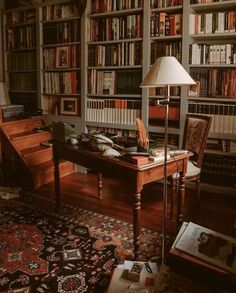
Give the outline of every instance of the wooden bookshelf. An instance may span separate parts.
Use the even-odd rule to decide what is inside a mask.
[[[38,48],[37,30],[38,28],[38,18],[37,7],[31,3],[28,5],[21,5],[21,1],[13,1],[10,6],[9,1],[5,1],[7,9],[4,12],[4,44],[5,68],[6,72],[5,77],[7,85],[9,98],[12,104],[23,104],[27,114],[31,114],[36,113],[39,106],[40,98],[38,94],[39,85],[38,82],[38,66],[37,57],[39,53]]]
[[[235,99],[236,95],[236,45],[236,32],[231,23],[235,23],[236,2],[232,0],[206,3],[191,0],[187,1],[158,1],[154,0],[118,1],[88,0],[85,12],[82,16],[75,8],[74,0],[62,0],[32,1],[20,8],[17,1],[6,2],[4,13],[4,37],[5,75],[11,99],[15,103],[25,103],[30,110],[42,107],[50,122],[63,120],[73,125],[77,125],[78,132],[87,131],[98,131],[113,132],[123,136],[136,137],[135,116],[142,119],[150,137],[162,141],[164,132],[162,111],[155,110],[155,100],[165,94],[163,89],[154,89],[140,88],[140,83],[158,56],[174,55],[198,83],[198,88],[190,91],[186,86],[171,88],[171,114],[169,118],[169,142],[177,147],[181,142],[186,112],[210,115],[213,119],[209,139],[220,140],[222,144],[227,144],[227,148],[216,153],[220,159],[229,156],[235,157],[236,127]],[[28,43],[27,38],[24,45],[17,41],[16,48],[7,31],[23,32],[27,27],[32,40]],[[221,25],[210,28],[209,23],[215,23],[219,17]],[[212,172],[205,163],[204,177]],[[214,150],[209,149],[207,152],[215,155]],[[164,24],[160,24],[160,18],[163,19]],[[222,167],[222,176],[226,171]],[[223,23],[227,23],[227,27],[223,27]],[[203,24],[207,22],[207,29]],[[66,60],[62,60],[65,53]]]
[[[74,1],[67,1],[53,2],[48,1],[41,6],[41,28],[42,42],[41,46],[42,58],[42,67],[41,71],[42,81],[42,101],[45,114],[52,115],[59,115],[80,116],[81,104],[81,100],[80,96],[81,90],[81,19],[79,15],[78,7]]]
[[[223,185],[227,182],[228,187],[235,188],[235,166],[236,122],[236,106],[235,102],[236,94],[236,64],[235,43],[236,39],[235,24],[236,19],[235,15],[236,1],[227,1],[207,3],[191,0],[189,8],[189,32],[188,30],[189,61],[188,68],[191,75],[195,80],[199,81],[199,95],[188,97],[188,112],[199,114],[205,114],[212,117],[212,123],[209,135],[209,142],[206,153],[203,159],[202,176],[203,182],[212,184]]]

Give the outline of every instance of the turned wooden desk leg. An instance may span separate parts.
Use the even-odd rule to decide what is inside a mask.
[[[178,224],[177,222],[179,229],[182,224],[183,220],[183,214],[185,199],[185,176],[183,172],[180,173],[179,184],[179,189],[178,200],[178,204],[177,209],[178,209],[177,213],[178,217]]]
[[[140,221],[141,203],[141,190],[140,192],[136,192],[134,195],[133,215],[133,230],[134,238],[133,242],[134,248],[134,259],[137,259],[140,242]]]
[[[98,195],[99,199],[102,199],[102,193],[103,181],[103,177],[102,173],[99,172],[97,175],[97,183]]]
[[[54,189],[56,205],[56,211],[58,211],[60,207],[60,174],[59,165],[59,161],[57,157],[57,155],[55,155],[55,149],[54,151],[54,155],[53,159],[54,163]]]

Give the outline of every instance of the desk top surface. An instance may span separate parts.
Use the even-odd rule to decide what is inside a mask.
[[[100,162],[107,163],[114,165],[118,165],[129,168],[129,169],[142,170],[150,169],[155,167],[164,165],[164,160],[159,162],[154,162],[150,160],[146,163],[142,165],[137,165],[129,161],[126,156],[115,157],[111,157],[103,156],[101,152],[97,152],[88,150],[84,145],[76,145],[74,146],[69,144],[65,144],[57,142],[54,142],[53,145],[56,150],[57,155],[59,159],[63,159],[72,161],[76,163],[80,163],[80,161],[87,160],[96,160],[97,164]],[[187,159],[192,156],[192,152],[186,152],[188,153],[174,155],[167,159],[167,164]]]

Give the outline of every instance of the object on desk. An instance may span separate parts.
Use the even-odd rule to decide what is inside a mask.
[[[129,158],[128,156],[128,161],[138,166],[148,164],[149,162],[149,158],[146,156],[130,156]]]
[[[46,142],[41,142],[40,145],[47,147],[51,147],[54,145],[50,142],[48,141]]]
[[[164,156],[165,152],[164,147],[160,147],[156,148],[149,148],[148,152],[151,156],[156,157]],[[168,149],[167,151],[169,151]]]
[[[73,126],[66,123],[59,121],[61,122],[52,122],[52,136],[53,140],[55,140],[62,143],[67,143],[72,137],[76,137],[77,136],[75,128]]]
[[[125,261],[124,264],[118,265],[113,272],[111,280],[108,288],[107,293],[122,293],[126,292],[126,293],[130,292],[151,293],[157,292],[156,282],[157,274],[157,267],[156,263],[148,263],[150,268],[153,273],[148,272],[144,262],[132,261]],[[138,280],[131,280],[129,274],[133,275],[132,274],[132,269],[136,269],[134,268],[139,268],[139,273],[137,272],[139,276]]]
[[[164,160],[165,156],[163,155],[161,156],[156,156],[158,157],[154,156],[149,156],[149,160],[153,162],[164,162]],[[171,157],[170,154],[167,154],[167,160]]]
[[[140,118],[136,118],[136,123],[138,130],[138,147],[142,149],[140,150],[148,150],[149,146],[149,142],[148,135],[143,122]]]
[[[222,234],[191,222],[184,222],[174,242],[170,251],[170,254],[181,257],[194,263],[201,265],[214,271],[219,272],[225,274],[229,273],[236,274],[236,239],[232,237]]]
[[[118,157],[122,155],[116,150],[112,148],[108,148],[108,149],[104,151],[102,155],[108,157]]]
[[[107,150],[108,149],[113,147],[113,141],[109,138],[105,136],[100,134],[95,134],[97,135],[94,135],[89,139],[88,144],[89,149],[93,151],[98,151],[103,152]]]
[[[186,154],[190,152],[187,150],[172,150],[174,151],[170,151],[169,153],[171,156],[175,156],[183,154]]]

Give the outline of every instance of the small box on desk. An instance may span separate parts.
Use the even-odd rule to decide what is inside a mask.
[[[138,166],[145,165],[149,163],[149,158],[146,156],[131,156],[129,159],[130,162]]]

